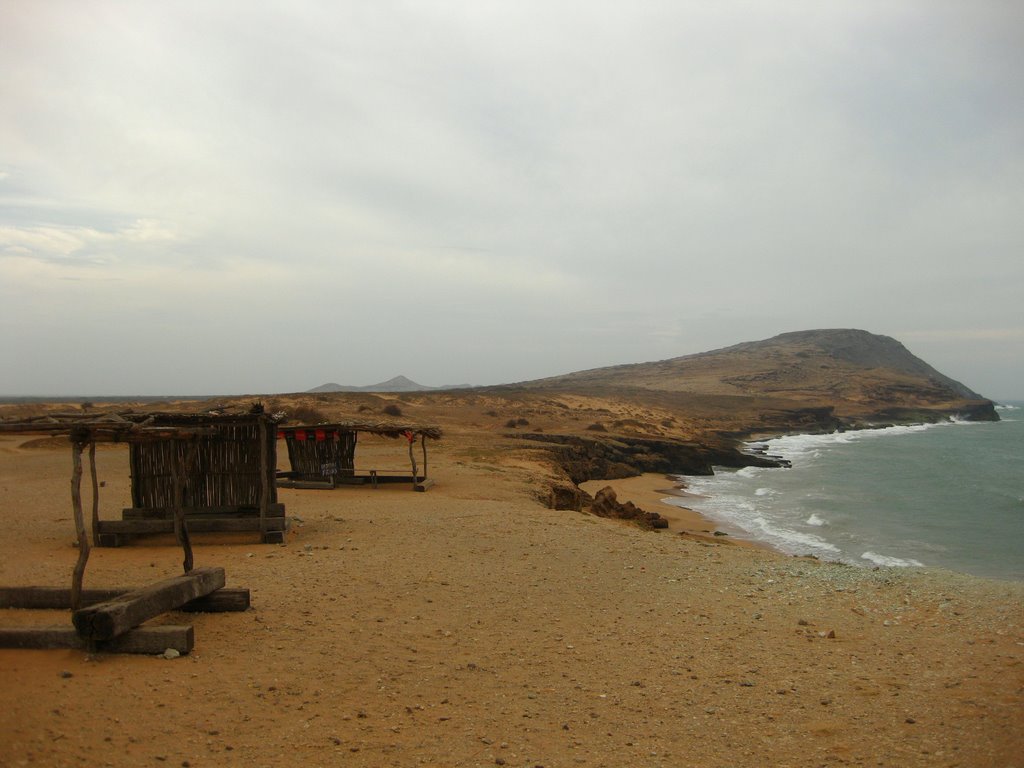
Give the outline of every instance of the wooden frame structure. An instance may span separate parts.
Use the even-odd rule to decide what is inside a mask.
[[[0,627],[0,648],[49,649],[65,648],[124,653],[162,654],[169,648],[183,655],[194,648],[194,631],[191,625],[142,626],[146,621],[168,611],[207,612],[243,611],[250,607],[249,589],[224,589],[225,575],[223,568],[196,568],[174,577],[138,589],[81,589],[80,582],[73,582],[72,589],[33,586],[0,588],[0,609],[72,609],[72,626],[24,627]]]
[[[246,610],[249,605],[248,590],[223,591],[225,576],[223,568],[194,568],[188,529],[192,524],[189,512],[211,510],[210,501],[249,502],[253,497],[252,482],[218,481],[218,477],[233,477],[232,467],[256,465],[259,491],[255,493],[258,527],[230,525],[225,530],[260,530],[266,541],[269,533],[278,533],[283,541],[284,515],[280,504],[280,529],[269,530],[270,498],[276,499],[272,474],[276,463],[274,422],[259,406],[243,416],[148,414],[110,414],[94,418],[77,415],[0,423],[0,433],[67,434],[71,443],[73,463],[71,494],[79,554],[73,570],[70,590],[45,587],[0,588],[0,608],[71,608],[73,627],[0,628],[0,647],[29,648],[80,648],[118,652],[157,653],[170,649],[187,654],[194,646],[192,626],[141,627],[146,621],[170,610]],[[97,442],[128,442],[131,454],[133,503],[151,505],[138,508],[162,513],[154,520],[145,520],[146,526],[121,526],[127,534],[173,531],[184,550],[183,575],[137,589],[83,590],[84,574],[90,551],[82,503],[82,454],[88,446],[92,487],[92,533],[96,544],[120,544],[102,539],[108,534],[99,518],[99,493],[95,455]],[[255,435],[257,448],[231,449]],[[215,515],[223,514],[223,505],[215,507]],[[206,506],[188,508],[185,501]],[[206,524],[202,530],[223,530]]]
[[[99,521],[93,532],[100,546],[119,546],[136,534],[176,532],[176,511],[182,511],[190,531],[259,531],[262,543],[283,543],[287,522],[283,505],[276,501],[276,420],[260,411],[239,415],[209,415],[153,414],[151,426],[196,431],[192,438],[171,440],[139,440],[129,442],[132,507],[124,510],[121,521]]]
[[[276,421],[257,404],[248,413],[235,415],[217,414],[115,413],[93,416],[74,414],[0,423],[0,433],[67,434],[71,443],[73,463],[71,491],[79,554],[73,581],[72,605],[76,607],[89,549],[82,507],[82,454],[88,446],[92,492],[92,535],[96,546],[120,546],[129,537],[142,534],[173,532],[184,550],[184,572],[192,571],[193,557],[188,531],[259,531],[263,542],[283,543],[286,521],[283,505],[277,504],[274,477],[276,469]],[[139,505],[125,510],[122,521],[103,521],[99,514],[99,488],[96,469],[96,444],[100,442],[127,442],[130,450],[133,504]]]
[[[368,483],[376,487],[380,483],[408,482],[417,491],[425,491],[433,483],[428,478],[427,439],[440,439],[442,432],[437,426],[360,422],[351,421],[313,425],[281,426],[277,427],[277,438],[284,440],[287,447],[291,471],[277,471],[277,486],[292,488],[335,488],[341,485],[364,484]],[[360,432],[396,439],[404,438],[408,444],[408,455],[411,471],[374,469],[358,470],[355,465],[355,452]],[[414,448],[417,438],[421,445],[422,467],[418,465]]]
[[[216,414],[128,413],[87,417],[75,414],[0,424],[0,431],[70,436],[74,466],[73,494],[81,494],[82,454],[88,447],[92,485],[92,539],[96,546],[119,546],[139,535],[174,532],[180,540],[191,532],[259,531],[263,543],[282,543],[287,523],[283,505],[276,501],[276,420],[259,409],[234,415]],[[99,492],[96,475],[95,448],[99,442],[125,442],[129,447],[132,506],[123,510],[121,520],[101,520],[99,514]]]

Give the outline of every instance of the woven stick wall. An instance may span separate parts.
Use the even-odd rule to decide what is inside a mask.
[[[273,421],[261,413],[238,417],[160,416],[158,420],[161,425],[166,424],[211,427],[215,433],[190,440],[173,440],[133,443],[130,447],[130,461],[133,506],[137,508],[168,508],[174,506],[174,467],[185,466],[183,507],[258,507],[263,487],[269,492],[268,503],[276,502],[275,474],[276,470],[276,433]],[[261,472],[261,434],[266,442],[267,476],[264,481]]]
[[[311,480],[346,476],[351,477],[354,473],[354,458],[357,439],[356,431],[333,428],[312,427],[308,429],[294,429],[278,431],[286,440],[292,472],[296,478]]]

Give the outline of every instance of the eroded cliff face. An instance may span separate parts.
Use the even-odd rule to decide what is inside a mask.
[[[732,437],[742,438],[754,435],[798,433],[825,433],[858,429],[873,429],[896,425],[935,423],[952,419],[971,421],[1000,421],[993,402],[986,400],[973,401],[961,401],[943,407],[893,406],[863,407],[853,413],[838,413],[836,407],[830,406],[787,409],[773,409],[762,411],[755,422],[751,421],[750,426],[724,433]]]
[[[716,432],[699,441],[607,434],[586,434],[519,433],[515,437],[528,441],[543,449],[566,477],[568,482],[554,483],[546,492],[546,502],[553,508],[579,510],[593,501],[577,487],[590,480],[609,480],[649,473],[672,475],[712,475],[715,467],[740,468],[750,466],[775,468],[789,465],[783,459],[748,450],[743,441],[757,437],[796,433],[827,433],[846,430],[880,428],[900,424],[935,422],[951,418],[985,421],[999,419],[992,402],[978,401],[947,409],[909,408],[883,408],[853,416],[838,416],[834,407],[815,407],[766,410],[740,429]]]
[[[637,507],[631,501],[619,502],[614,489],[609,486],[598,491],[588,505],[590,513],[602,517],[626,520],[634,522],[642,527],[654,530],[668,528],[668,521],[655,511],[646,511]]]
[[[634,476],[645,473],[655,473],[689,475],[712,475],[714,466],[741,468],[747,466],[774,467],[784,466],[782,462],[769,457],[743,452],[738,441],[723,439],[717,442],[692,443],[667,439],[654,439],[618,436],[591,436],[526,433],[516,437],[534,442],[547,451],[572,482],[576,484],[596,479],[614,479]]]

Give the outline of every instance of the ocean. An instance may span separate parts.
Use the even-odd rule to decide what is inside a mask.
[[[931,425],[905,426],[820,435],[793,435],[751,444],[792,462],[791,469],[717,469],[714,477],[681,477],[695,498],[665,499],[700,511],[729,534],[759,541],[787,553],[864,566],[936,567],[988,578],[1024,581],[1024,402],[998,406],[1001,422],[952,421]]]

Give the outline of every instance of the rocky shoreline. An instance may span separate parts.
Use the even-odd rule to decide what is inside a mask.
[[[554,509],[579,509],[593,500],[577,490],[581,484],[593,480],[613,480],[651,473],[700,476],[713,475],[715,466],[728,468],[759,467],[776,468],[789,466],[786,460],[751,445],[756,440],[788,434],[817,434],[937,422],[955,417],[970,421],[998,421],[999,417],[991,401],[966,404],[955,409],[884,408],[855,418],[836,416],[834,407],[806,408],[774,411],[763,413],[758,424],[728,431],[721,430],[699,441],[610,434],[591,435],[524,432],[516,433],[515,438],[541,448],[565,476],[565,481],[552,482],[544,500]]]

